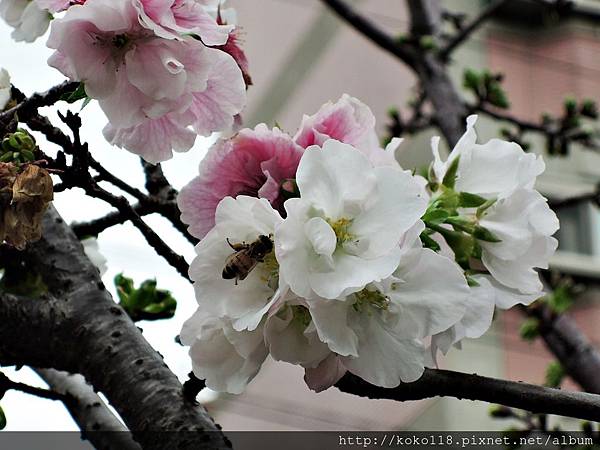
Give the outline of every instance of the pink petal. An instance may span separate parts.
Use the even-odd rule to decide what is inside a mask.
[[[193,146],[196,137],[195,133],[178,123],[176,116],[168,115],[158,119],[149,119],[136,126],[129,128],[116,128],[109,123],[103,130],[105,138],[112,144],[130,151],[141,156],[150,163],[157,163],[170,159],[173,155],[172,151],[185,152]]]
[[[282,181],[288,178],[294,178],[298,164],[302,154],[302,149],[292,141],[290,137],[276,128],[271,131],[262,123],[253,130],[247,129],[240,131],[234,138],[217,142],[209,151],[200,166],[200,175],[181,190],[178,199],[178,204],[182,213],[181,218],[184,223],[188,224],[190,233],[200,239],[214,226],[214,215],[217,206],[222,199],[228,196],[235,197],[242,194],[256,197],[265,196],[275,208],[282,209],[283,199],[280,194],[279,189]]]
[[[344,94],[338,102],[324,104],[314,116],[304,116],[300,129],[293,139],[304,148],[313,145],[321,145],[328,139],[335,139],[344,143],[350,144],[362,150],[378,147],[378,141],[375,131],[375,119],[369,108],[357,99]]]

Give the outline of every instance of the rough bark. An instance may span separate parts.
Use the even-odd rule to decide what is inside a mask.
[[[228,448],[229,444],[203,408],[184,399],[181,384],[122,309],[116,305],[102,283],[97,270],[87,258],[79,241],[52,207],[44,218],[42,239],[21,255],[20,270],[39,274],[48,288],[48,293],[37,299],[22,298],[7,294],[0,294],[0,364],[22,364],[43,368],[53,368],[83,375],[95,389],[104,393],[144,449]],[[193,431],[198,433],[152,433],[152,431]],[[25,331],[27,339],[21,338]]]
[[[63,403],[81,430],[84,438],[90,441],[97,450],[141,450],[139,444],[135,442],[126,428],[112,413],[81,375],[57,371],[53,369],[34,369],[54,392],[66,395],[67,400]]]

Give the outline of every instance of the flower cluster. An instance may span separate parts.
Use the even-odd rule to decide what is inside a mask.
[[[204,136],[231,128],[246,102],[246,81],[242,69],[247,72],[247,62],[237,43],[234,26],[225,23],[217,0],[82,0],[78,1],[40,0],[0,0],[0,14],[10,23],[22,30],[30,20],[27,12],[33,8],[42,12],[46,19],[45,29],[37,28],[42,34],[47,26],[49,12],[66,12],[53,20],[47,45],[55,51],[49,60],[50,64],[72,80],[82,82],[87,97],[97,99],[109,122],[103,132],[109,142],[139,155],[153,164],[171,158],[174,151],[188,151],[193,145],[198,134]]]
[[[427,180],[401,168],[394,157],[397,140],[386,151],[378,147],[371,110],[357,100],[346,95],[336,103],[326,104],[316,115],[305,117],[295,137],[262,125],[215,144],[200,167],[200,175],[183,190],[178,202],[192,233],[201,238],[190,271],[200,308],[183,326],[180,340],[189,347],[194,371],[210,388],[239,394],[256,374],[267,356],[304,367],[306,383],[314,390],[327,389],[348,371],[377,386],[392,387],[419,379],[432,356],[428,351],[446,350],[463,338],[480,336],[489,327],[495,306],[506,309],[517,303],[528,303],[543,294],[534,267],[547,267],[548,259],[556,247],[557,219],[532,184],[544,168],[541,158],[523,152],[517,144],[496,140],[478,146],[473,126],[476,118],[470,116],[466,133],[444,163],[439,156],[437,138],[433,142],[435,158]]]

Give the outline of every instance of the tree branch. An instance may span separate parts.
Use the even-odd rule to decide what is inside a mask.
[[[75,90],[79,84],[78,82],[70,82],[66,81],[42,93],[36,93],[22,101],[12,108],[6,111],[0,113],[0,135],[4,134],[4,128],[13,118],[17,113],[20,121],[29,117],[32,113],[36,113],[38,108],[52,105],[59,101],[64,94]]]
[[[16,390],[31,395],[50,400],[64,401],[66,397],[62,394],[49,390],[32,386],[11,380],[7,376],[0,372],[0,399],[7,390]]]
[[[185,400],[178,379],[167,367],[161,357],[142,336],[140,332],[120,306],[116,305],[102,284],[97,270],[87,258],[79,241],[52,206],[43,220],[43,238],[20,254],[20,259],[6,259],[22,273],[38,274],[48,289],[48,294],[36,299],[21,298],[0,292],[0,364],[20,364],[80,373],[99,391],[103,392],[145,450],[220,448],[230,448],[229,444],[202,407]],[[177,433],[191,430],[195,433]]]
[[[81,375],[75,375],[57,371],[53,369],[34,369],[53,391],[65,396],[68,400],[63,403],[81,430],[84,438],[88,439],[96,449],[141,450],[139,444],[134,441],[130,433],[106,406],[102,400],[85,381]]]
[[[336,385],[341,391],[373,399],[387,399],[399,401],[418,400],[435,397],[455,397],[460,399],[479,400],[495,403],[539,413],[553,414],[593,421],[600,421],[600,395],[577,392],[571,392],[518,382],[489,378],[476,375],[444,370],[426,369],[422,377],[413,383],[401,384],[398,388],[388,389],[375,386],[349,373],[344,376]]]
[[[400,44],[399,41],[390,36],[379,28],[373,23],[358,13],[342,0],[320,0],[332,10],[342,19],[361,34],[372,41],[381,48],[390,53],[405,63],[408,67],[413,67],[414,63],[414,52],[410,47]]]
[[[456,34],[440,52],[440,56],[443,60],[447,60],[453,51],[459,46],[478,28],[489,19],[501,8],[511,0],[496,0],[488,6],[475,18],[472,21]]]
[[[579,329],[570,317],[565,314],[555,315],[544,303],[525,310],[527,314],[538,319],[540,324],[539,328],[540,334],[549,350],[555,355],[570,377],[586,391],[600,395],[600,353]]]

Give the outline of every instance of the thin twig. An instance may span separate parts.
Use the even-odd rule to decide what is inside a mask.
[[[475,18],[467,25],[456,34],[440,52],[440,56],[443,60],[447,60],[453,51],[459,46],[478,28],[495,14],[501,8],[511,0],[497,0],[488,6]]]
[[[64,395],[50,390],[32,386],[22,383],[13,381],[4,374],[0,372],[0,394],[1,392],[0,399],[7,390],[15,390],[49,400],[62,401],[66,401],[67,397]]]
[[[342,0],[320,0],[335,12],[341,18],[360,33],[375,43],[381,48],[394,55],[410,67],[414,67],[415,58],[411,48],[402,44],[375,25],[375,24],[357,12]]]

